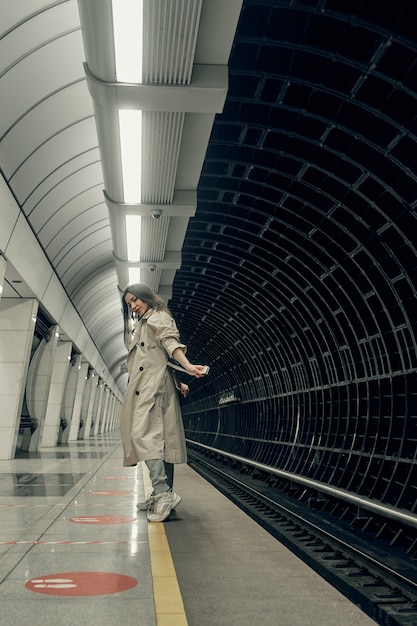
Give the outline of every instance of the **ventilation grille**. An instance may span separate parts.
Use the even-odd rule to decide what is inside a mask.
[[[166,243],[169,224],[169,217],[161,216],[159,219],[155,220],[151,217],[142,217],[142,228],[141,261],[152,263],[153,262],[164,261]]]
[[[202,0],[145,0],[143,30],[144,34],[143,83],[171,84],[189,84],[191,79]]]
[[[171,203],[173,198],[178,161],[185,115],[184,113],[143,111],[142,158],[142,202],[148,204],[160,203],[165,204]]]

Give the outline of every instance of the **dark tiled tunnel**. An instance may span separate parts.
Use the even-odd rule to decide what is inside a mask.
[[[341,0],[269,1],[245,0],[230,60],[229,92],[224,112],[214,125],[199,186],[197,215],[190,223],[183,249],[183,266],[176,276],[171,307],[194,359],[211,363],[211,376],[203,383],[194,384],[184,409],[187,437],[193,441],[343,490],[414,514],[417,504],[417,403],[416,308],[417,247],[416,218],[417,40],[415,34],[417,6],[412,2]],[[415,527],[417,518],[404,529],[399,521],[368,512],[362,525],[405,546],[410,555],[416,555]],[[236,401],[219,404],[219,398],[229,395]],[[346,502],[332,507],[346,513]],[[354,508],[347,515],[355,520]]]

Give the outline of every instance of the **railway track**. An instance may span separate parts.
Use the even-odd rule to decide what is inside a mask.
[[[314,510],[307,501],[294,498],[276,488],[265,475],[259,475],[241,464],[232,462],[220,453],[210,454],[194,442],[189,448],[189,465],[312,568],[378,623],[384,626],[417,626],[417,564],[415,560],[384,542],[357,532],[347,524],[322,511]]]

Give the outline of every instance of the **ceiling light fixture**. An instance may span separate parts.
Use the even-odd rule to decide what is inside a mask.
[[[143,0],[112,0],[113,30],[115,57],[116,78],[117,82],[142,83],[143,45]],[[125,203],[139,204],[141,200],[142,138],[142,112],[138,110],[118,110],[123,190],[123,198]],[[131,262],[136,262],[140,260],[141,227],[141,216],[127,215],[126,220],[127,259]],[[140,282],[140,268],[128,267],[129,284]]]
[[[115,59],[117,82],[142,83],[143,22],[143,0],[112,0],[113,28],[113,33],[115,48]]]
[[[127,250],[127,255],[128,261],[133,262],[137,262],[140,260],[141,244],[141,216],[135,215],[125,215],[126,234]]]
[[[136,110],[119,110],[119,123],[123,184],[124,202],[137,204],[141,202],[141,163],[142,159],[141,148],[142,124],[142,111]]]
[[[131,285],[136,284],[141,282],[141,269],[136,267],[129,267],[128,270],[128,284]]]
[[[113,36],[114,40],[116,76],[118,82],[142,83],[143,43],[143,0],[112,0],[113,28]],[[142,112],[137,110],[119,110],[119,123],[124,199],[125,203],[141,203],[141,148],[142,126]]]
[[[135,215],[126,215],[125,218],[126,236],[127,252],[128,261],[132,262],[136,262],[140,260],[141,244],[141,216]],[[137,267],[128,267],[128,283],[132,284],[141,283],[141,269]]]

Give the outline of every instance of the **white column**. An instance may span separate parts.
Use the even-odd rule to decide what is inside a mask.
[[[97,409],[94,418],[94,435],[97,435],[99,432],[100,421],[102,413],[102,409],[104,402],[104,389],[105,391],[104,382],[100,379],[98,389],[98,400]]]
[[[82,363],[82,357],[80,354],[77,358],[76,366],[77,370],[76,384],[73,408],[71,418],[70,430],[69,431],[68,441],[77,441],[79,432],[81,409],[83,396],[86,382],[86,378],[88,370],[88,363]]]
[[[105,428],[104,432],[109,432],[111,429],[111,421],[114,403],[114,396],[111,390],[109,388],[109,398],[108,409],[106,419]]]
[[[90,384],[91,388],[87,413],[86,423],[84,431],[84,438],[89,438],[91,435],[91,427],[93,415],[94,408],[96,403],[96,399],[98,384],[98,378],[97,373],[93,372],[88,382]]]
[[[38,302],[33,299],[1,299],[0,304],[0,459],[9,459],[14,458],[23,401],[26,380],[33,340]]]
[[[92,387],[92,379],[88,375],[88,366],[87,369],[86,378],[82,402],[80,416],[80,424],[83,423],[80,427],[78,435],[78,439],[84,439],[87,422],[88,408],[89,406]]]
[[[109,431],[113,430],[113,424],[115,407],[116,399],[114,395],[112,393],[110,412],[109,417],[107,430]]]
[[[119,402],[116,396],[114,396],[113,410],[112,415],[112,419],[111,430],[113,431],[116,429],[117,425],[117,414],[119,403]]]
[[[53,365],[50,389],[41,440],[40,447],[53,447],[57,446],[63,400],[71,355],[72,346],[71,342],[59,342],[56,348]]]
[[[117,430],[119,427],[119,414],[121,406],[121,404],[119,400],[115,396],[115,405],[113,419],[113,423],[112,430]]]
[[[51,333],[49,339],[42,339],[31,359],[28,372],[26,384],[26,403],[30,417],[38,419],[38,427],[31,437],[29,449],[30,452],[36,452],[39,448],[42,437],[51,384],[53,367],[58,339],[58,335],[57,326],[51,327]]]
[[[109,391],[107,387],[105,387],[102,407],[100,421],[99,427],[99,431],[97,431],[101,434],[105,432],[104,429],[105,422],[108,409],[109,395]]]
[[[1,300],[3,289],[3,285],[5,276],[6,268],[6,261],[4,257],[0,255],[0,300]]]
[[[69,435],[73,410],[78,379],[78,364],[80,363],[81,355],[78,355],[75,362],[71,359],[65,387],[62,408],[61,413],[61,417],[67,424],[61,435],[60,444],[65,446],[68,442]]]
[[[120,428],[120,420],[121,402],[118,400],[117,399],[116,405],[115,418],[114,429],[117,430]]]
[[[99,429],[98,433],[99,432],[101,434],[105,432],[104,428],[108,409],[110,394],[110,390],[106,387],[104,391],[104,397],[102,407]]]

